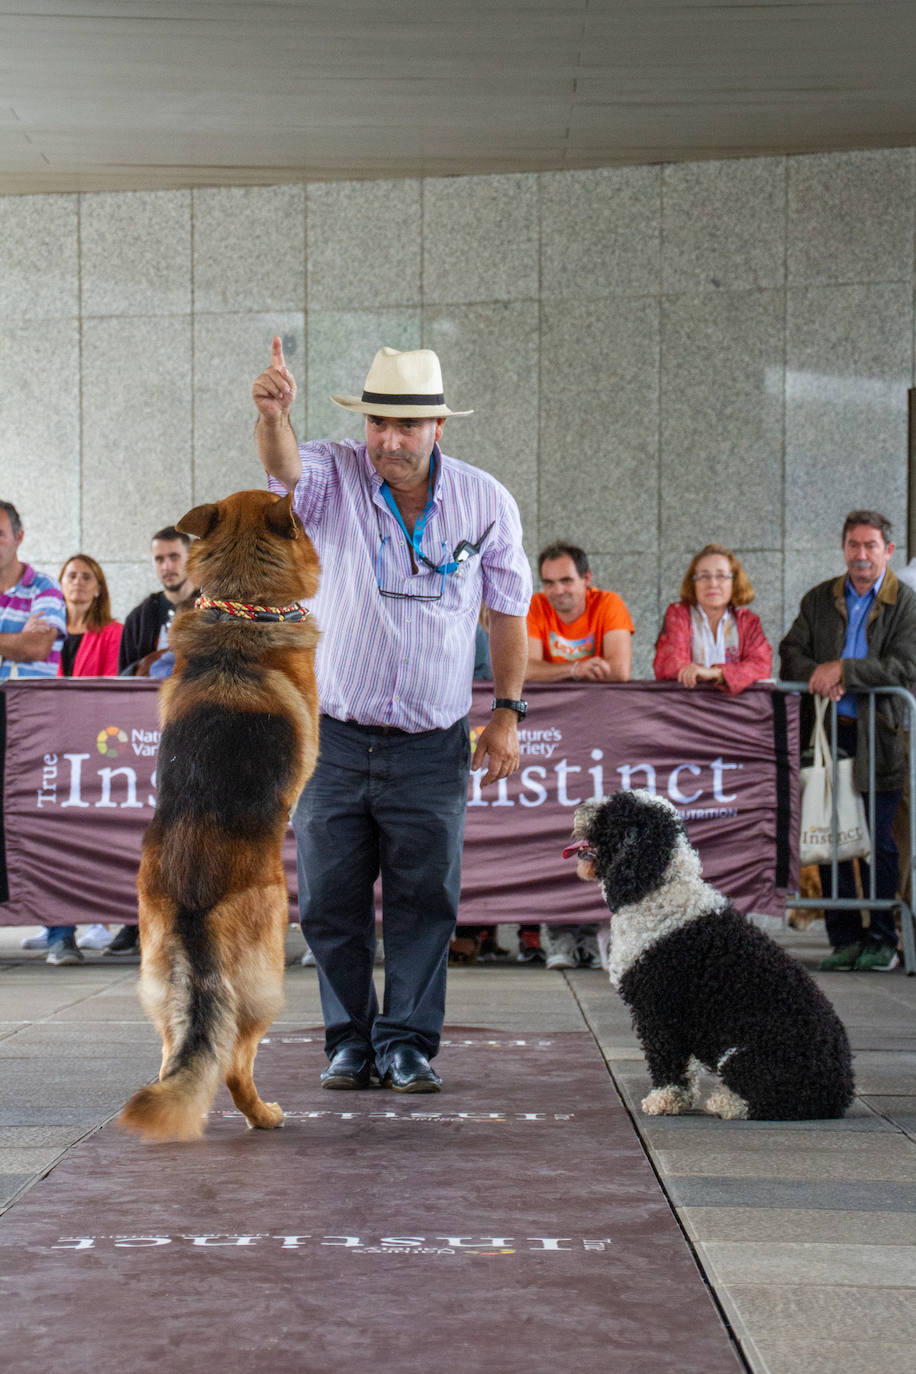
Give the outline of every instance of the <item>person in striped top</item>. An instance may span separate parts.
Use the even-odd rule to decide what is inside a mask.
[[[442,1082],[429,1063],[438,1051],[444,1015],[448,946],[456,924],[469,766],[484,768],[483,786],[505,778],[519,767],[518,721],[528,707],[520,700],[527,656],[526,616],[532,587],[517,505],[507,490],[487,472],[444,455],[438,447],[446,417],[465,414],[446,407],[438,358],[430,350],[377,352],[361,396],[332,396],[336,403],[365,418],[365,441],[298,443],[288,415],[297,388],[275,338],[269,366],[253,383],[259,453],[273,491],[293,494],[293,504],[322,560],[322,584],[311,605],[322,633],[316,662],[322,717],[319,763],[295,811],[302,930],[317,963],[329,1064],[321,1079],[327,1088],[366,1088],[377,1078],[399,1092],[435,1092]],[[491,719],[479,736],[471,764],[468,725],[477,618],[481,602],[489,608],[494,697]],[[373,884],[381,874],[386,993],[380,1010],[372,978],[375,934]]]
[[[20,561],[18,552],[25,534],[16,506],[6,501],[0,501],[0,682],[15,676],[21,678],[57,677],[61,651],[55,646],[66,631],[66,614],[59,582]]]

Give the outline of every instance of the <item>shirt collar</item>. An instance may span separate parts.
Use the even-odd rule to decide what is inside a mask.
[[[848,572],[845,580],[844,589],[847,600],[860,601],[872,600],[877,596],[886,575],[887,569],[885,568],[880,577],[869,590],[869,591],[861,595],[856,592],[852,584]]]
[[[707,612],[696,602],[696,609],[699,613],[703,624],[712,632],[710,627]],[[729,605],[725,610],[719,622],[719,626],[725,625],[732,614],[732,609]]]

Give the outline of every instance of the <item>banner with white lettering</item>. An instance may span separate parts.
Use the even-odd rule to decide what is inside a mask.
[[[485,790],[477,773],[470,779],[460,920],[471,923],[601,920],[604,909],[597,887],[575,880],[574,863],[560,858],[578,801],[634,785],[666,795],[678,808],[703,859],[705,877],[744,910],[782,915],[785,891],[797,884],[797,701],[759,686],[733,698],[710,690],[686,691],[673,683],[531,685],[531,711],[521,726],[521,768],[513,777]],[[155,806],[158,747],[157,684],[139,679],[52,679],[7,683],[3,689],[6,712],[3,811],[9,901],[0,904],[0,924],[128,922],[136,918],[135,880],[142,836]],[[490,689],[475,686],[470,722],[473,742],[489,718]],[[290,830],[285,855],[294,913],[296,882],[294,841]]]
[[[475,777],[470,788],[462,895],[463,921],[583,921],[600,919],[606,910],[596,885],[575,881],[573,860],[563,861],[560,850],[569,842],[572,813],[579,802],[630,787],[645,788],[668,798],[678,809],[701,856],[706,880],[727,894],[740,910],[783,916],[786,891],[798,889],[798,698],[756,686],[733,698],[711,688],[689,690],[669,681],[616,684],[565,683],[525,686],[530,712],[520,725],[521,759],[519,772],[494,788],[482,789]],[[490,693],[475,688],[471,722],[472,741],[489,718]]]

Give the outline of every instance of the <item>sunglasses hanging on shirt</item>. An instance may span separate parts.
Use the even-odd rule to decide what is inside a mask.
[[[381,595],[400,599],[433,600],[441,599],[446,575],[461,572],[465,564],[473,557],[479,555],[481,546],[493,527],[494,522],[490,523],[475,543],[463,538],[455,547],[450,559],[444,559],[438,564],[424,554],[420,546],[433,503],[432,490],[435,475],[436,455],[434,451],[427,502],[411,533],[408,529],[389,489],[386,481],[381,483],[380,492],[402,531],[416,561],[442,577],[439,593],[427,595],[389,591],[381,586],[381,570],[382,552],[390,536],[383,534],[377,511],[376,516],[381,543],[377,565],[377,586]],[[442,544],[443,556],[447,547],[443,540]]]

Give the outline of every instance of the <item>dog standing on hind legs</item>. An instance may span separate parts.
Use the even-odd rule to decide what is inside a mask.
[[[189,574],[202,591],[196,608],[177,617],[170,633],[176,668],[161,690],[157,806],[144,838],[138,883],[142,959],[139,995],[163,1042],[159,1080],[137,1091],[121,1111],[119,1124],[148,1138],[185,1140],[200,1136],[221,1077],[250,1127],[272,1128],[284,1122],[280,1106],[260,1100],[252,1075],[258,1043],[282,1006],[288,895],[281,850],[290,811],[316,763],[318,742],[318,699],[313,666],[318,629],[297,603],[316,593],[320,569],[317,555],[287,497],[248,490],[192,510],[178,522],[178,528],[197,537],[188,557]]]
[[[578,842],[563,852],[578,858],[578,876],[599,881],[611,914],[610,978],[628,1005],[646,1058],[653,1088],[640,1105],[647,1115],[682,1114],[699,1103],[699,1068],[718,1074],[721,1085],[703,1105],[707,1112],[731,1119],[792,1120],[841,1117],[853,1098],[851,1054],[846,1032],[833,1007],[802,966],[730,905],[726,898],[702,880],[699,860],[676,809],[667,801],[641,789],[582,804],[575,813],[574,834]]]

